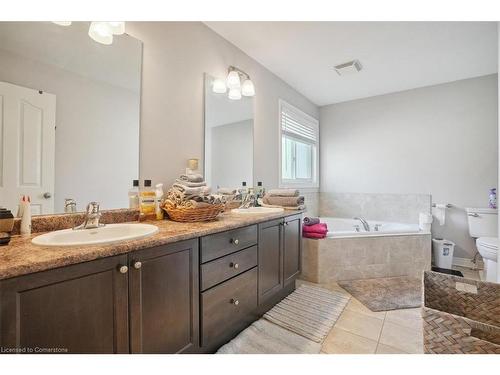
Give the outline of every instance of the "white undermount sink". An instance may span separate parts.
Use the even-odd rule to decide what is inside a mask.
[[[233,209],[232,208],[231,213],[240,215],[257,214],[273,214],[283,212],[284,210],[283,208],[271,207],[250,207],[248,208],[241,208]]]
[[[122,223],[120,224],[109,224],[99,228],[93,229],[81,229],[77,230],[69,229],[55,231],[40,235],[32,239],[33,244],[41,246],[52,246],[56,247],[69,246],[79,246],[88,245],[107,244],[122,241],[143,238],[154,234],[158,232],[158,227],[149,224],[133,223]]]

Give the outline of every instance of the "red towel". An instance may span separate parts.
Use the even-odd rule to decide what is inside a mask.
[[[326,233],[319,233],[309,232],[311,233],[304,232],[303,235],[304,238],[318,239],[322,239],[326,237]]]
[[[303,233],[313,233],[326,234],[328,231],[327,224],[325,223],[317,223],[319,224],[311,225],[312,226],[303,225]]]

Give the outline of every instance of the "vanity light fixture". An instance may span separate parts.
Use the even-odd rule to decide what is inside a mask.
[[[232,100],[240,100],[242,96],[251,97],[255,95],[255,87],[248,74],[240,69],[233,66],[228,67],[228,74],[226,78],[225,82],[221,79],[214,79],[212,86],[212,92],[220,94],[226,93],[227,89],[229,89],[228,98]]]
[[[112,44],[113,40],[113,34],[111,26],[106,22],[101,22],[93,21],[90,25],[88,35],[94,40],[99,43],[103,44],[108,45]]]
[[[51,21],[55,24],[61,26],[70,26],[72,23],[72,21]]]
[[[249,79],[246,79],[243,83],[241,89],[241,94],[244,96],[251,97],[255,95],[255,90],[253,82]]]
[[[227,87],[230,89],[238,89],[241,87],[241,83],[239,75],[237,71],[235,70],[230,70],[227,77]]]
[[[113,35],[121,35],[125,33],[125,22],[121,21],[92,21],[89,28],[88,35],[95,41],[102,44],[108,45],[112,44],[113,40]],[[70,26],[72,23],[72,21],[51,21],[55,24],[62,26]]]
[[[111,30],[114,35],[121,35],[125,33],[125,22],[121,21],[109,21],[111,22],[107,22]]]
[[[242,94],[240,89],[236,88],[231,88],[233,89],[230,89],[228,94],[228,98],[232,100],[239,100],[242,98]]]

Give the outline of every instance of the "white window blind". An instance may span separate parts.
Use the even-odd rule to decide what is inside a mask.
[[[282,133],[294,137],[299,138],[307,142],[317,143],[319,138],[318,129],[319,131],[318,121],[299,110],[286,103],[282,102],[281,105],[281,125]]]
[[[291,105],[281,100],[280,101],[280,160],[281,166],[280,171],[280,186],[285,187],[289,186],[302,187],[318,187],[319,159],[319,121]]]

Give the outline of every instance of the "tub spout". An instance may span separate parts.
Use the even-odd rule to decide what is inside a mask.
[[[362,217],[355,217],[352,219],[357,220],[359,220],[363,226],[366,232],[367,230],[367,232],[371,231],[370,226],[366,220]]]

